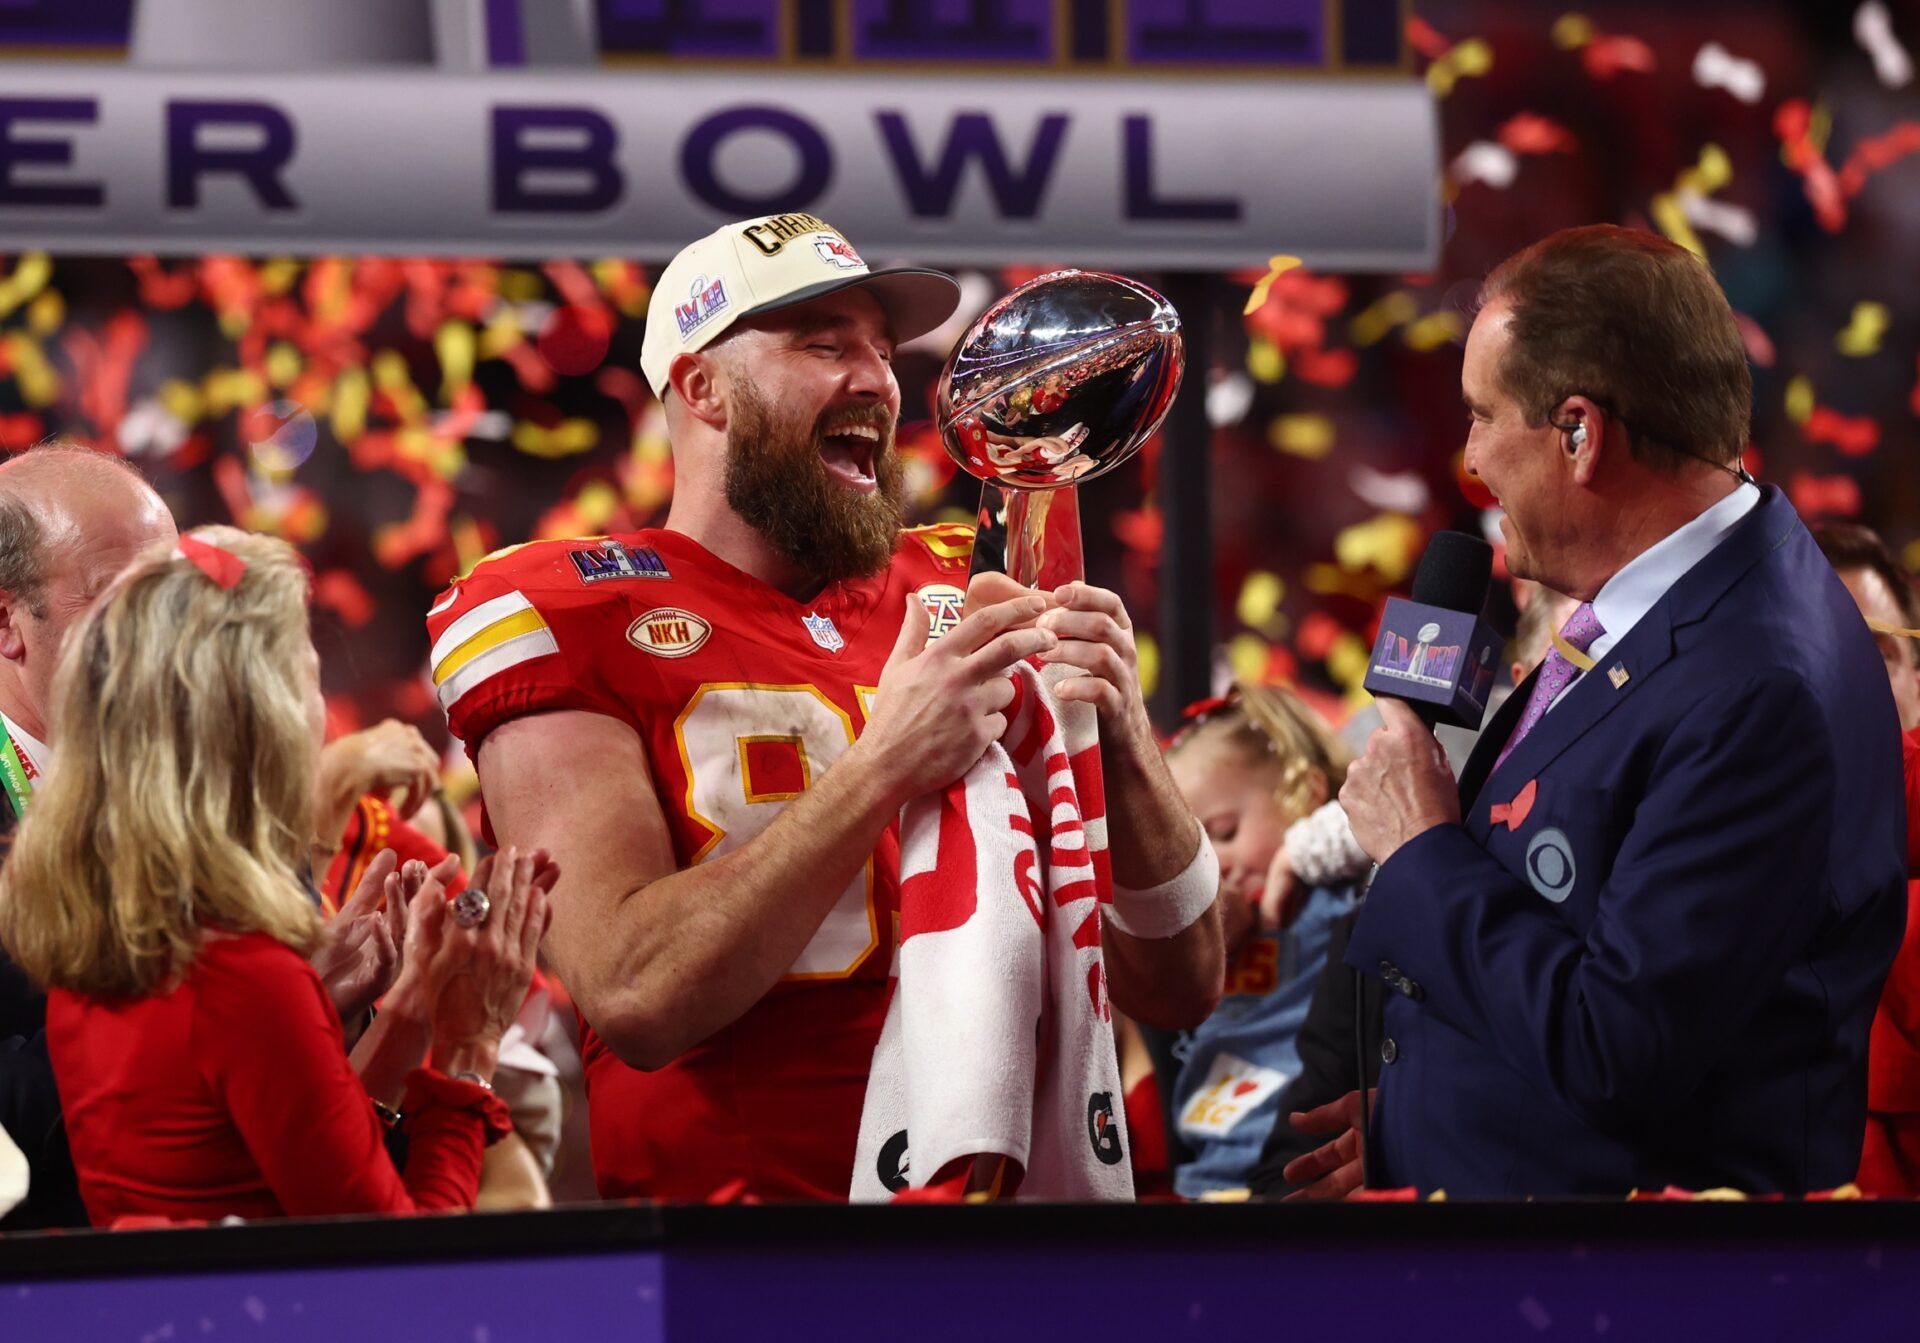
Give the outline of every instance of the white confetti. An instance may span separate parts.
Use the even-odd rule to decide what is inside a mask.
[[[1687,220],[1697,228],[1717,235],[1738,246],[1751,246],[1757,240],[1758,228],[1754,214],[1744,207],[1712,199],[1697,191],[1683,188],[1677,195],[1681,209]]]
[[[1517,174],[1518,160],[1514,153],[1496,142],[1483,140],[1471,143],[1454,159],[1448,171],[1453,182],[1460,188],[1475,182],[1483,182],[1499,190],[1511,185]]]
[[[1912,60],[1894,33],[1890,14],[1882,0],[1865,0],[1856,11],[1853,26],[1854,36],[1872,59],[1877,76],[1884,85],[1893,88],[1903,87],[1912,80],[1914,72]]]
[[[1359,498],[1381,511],[1414,514],[1424,512],[1431,500],[1431,491],[1424,479],[1416,472],[1382,473],[1363,465],[1354,468],[1349,479],[1350,486]]]
[[[1239,423],[1251,409],[1255,389],[1251,378],[1239,371],[1230,371],[1213,380],[1208,389],[1206,408],[1209,424],[1215,427],[1223,427]]]
[[[1737,99],[1748,104],[1755,104],[1764,96],[1766,81],[1764,72],[1757,62],[1734,56],[1718,42],[1708,42],[1697,52],[1692,69],[1693,79],[1703,87],[1724,89]]]

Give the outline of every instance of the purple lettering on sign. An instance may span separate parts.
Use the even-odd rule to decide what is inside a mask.
[[[614,124],[597,110],[578,106],[497,106],[492,109],[491,204],[497,213],[578,214],[606,210],[618,202],[624,191],[624,177],[614,158],[619,139]],[[555,185],[553,179],[559,175],[576,184],[570,188]],[[530,179],[537,173],[543,185],[536,187]]]
[[[778,59],[781,55],[781,0],[597,0],[600,50],[605,54],[647,57],[677,56]]]
[[[1328,60],[1324,29],[1325,7],[1323,0],[1130,0],[1124,8],[1124,51],[1129,64],[1270,65],[1319,65]]]
[[[833,175],[833,153],[823,133],[811,123],[784,108],[769,106],[740,106],[716,112],[695,125],[683,143],[680,158],[682,179],[698,198],[710,207],[737,216],[808,211],[829,186]],[[715,163],[722,144],[736,133],[755,130],[771,132],[790,143],[798,160],[792,181],[762,193],[750,194],[736,190],[720,180]]]
[[[0,46],[79,47],[98,50],[125,47],[131,30],[133,0],[8,0],[0,6]]]
[[[14,127],[16,122],[68,122],[91,125],[98,120],[98,101],[90,98],[39,99],[35,98],[0,98],[0,206],[59,206],[99,207],[105,203],[105,186],[96,182],[19,182],[15,171],[22,164],[66,166],[72,162],[73,142],[68,138],[25,137]]]
[[[1043,116],[1026,152],[1025,166],[1014,167],[987,112],[966,112],[955,115],[935,164],[930,168],[922,162],[902,112],[884,110],[876,115],[884,142],[913,216],[934,219],[950,215],[968,160],[976,160],[1001,218],[1030,219],[1037,216],[1070,122],[1067,114],[1053,113]]]
[[[851,53],[860,60],[918,60],[946,62],[1049,62],[1056,58],[1056,42],[1053,0],[851,0]]]
[[[296,149],[296,135],[292,121],[281,109],[263,102],[171,100],[166,104],[167,166],[167,202],[170,209],[199,208],[201,177],[222,172],[243,178],[262,207],[285,212],[299,207],[281,175]],[[216,127],[224,129],[242,128],[258,142],[249,147],[212,146],[202,142],[202,129]]]
[[[1237,198],[1174,197],[1158,195],[1154,183],[1151,117],[1133,113],[1124,118],[1124,208],[1129,220],[1195,222],[1236,222],[1242,217],[1242,206]]]

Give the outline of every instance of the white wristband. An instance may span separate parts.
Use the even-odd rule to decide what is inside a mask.
[[[1202,829],[1196,854],[1183,872],[1154,888],[1136,891],[1115,885],[1113,903],[1107,917],[1114,927],[1132,937],[1154,940],[1171,938],[1194,924],[1215,902],[1219,889],[1219,862],[1212,844]]]

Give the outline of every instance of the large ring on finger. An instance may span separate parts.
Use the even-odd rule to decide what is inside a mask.
[[[474,929],[484,924],[490,912],[490,901],[484,890],[470,886],[453,899],[452,911],[455,921],[463,928]]]

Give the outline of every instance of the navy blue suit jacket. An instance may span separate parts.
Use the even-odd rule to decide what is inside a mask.
[[[1529,679],[1497,714],[1461,777],[1464,824],[1436,826],[1403,846],[1381,867],[1348,947],[1347,962],[1388,983],[1371,1182],[1467,1197],[1602,1195],[1673,1186],[1794,1192],[1834,1187],[1854,1178],[1864,1129],[1868,1027],[1905,919],[1905,825],[1899,728],[1883,663],[1857,609],[1784,496],[1774,488],[1560,700],[1496,771],[1492,766],[1532,691]],[[1515,802],[1532,783],[1531,806],[1495,825],[1491,807]]]

